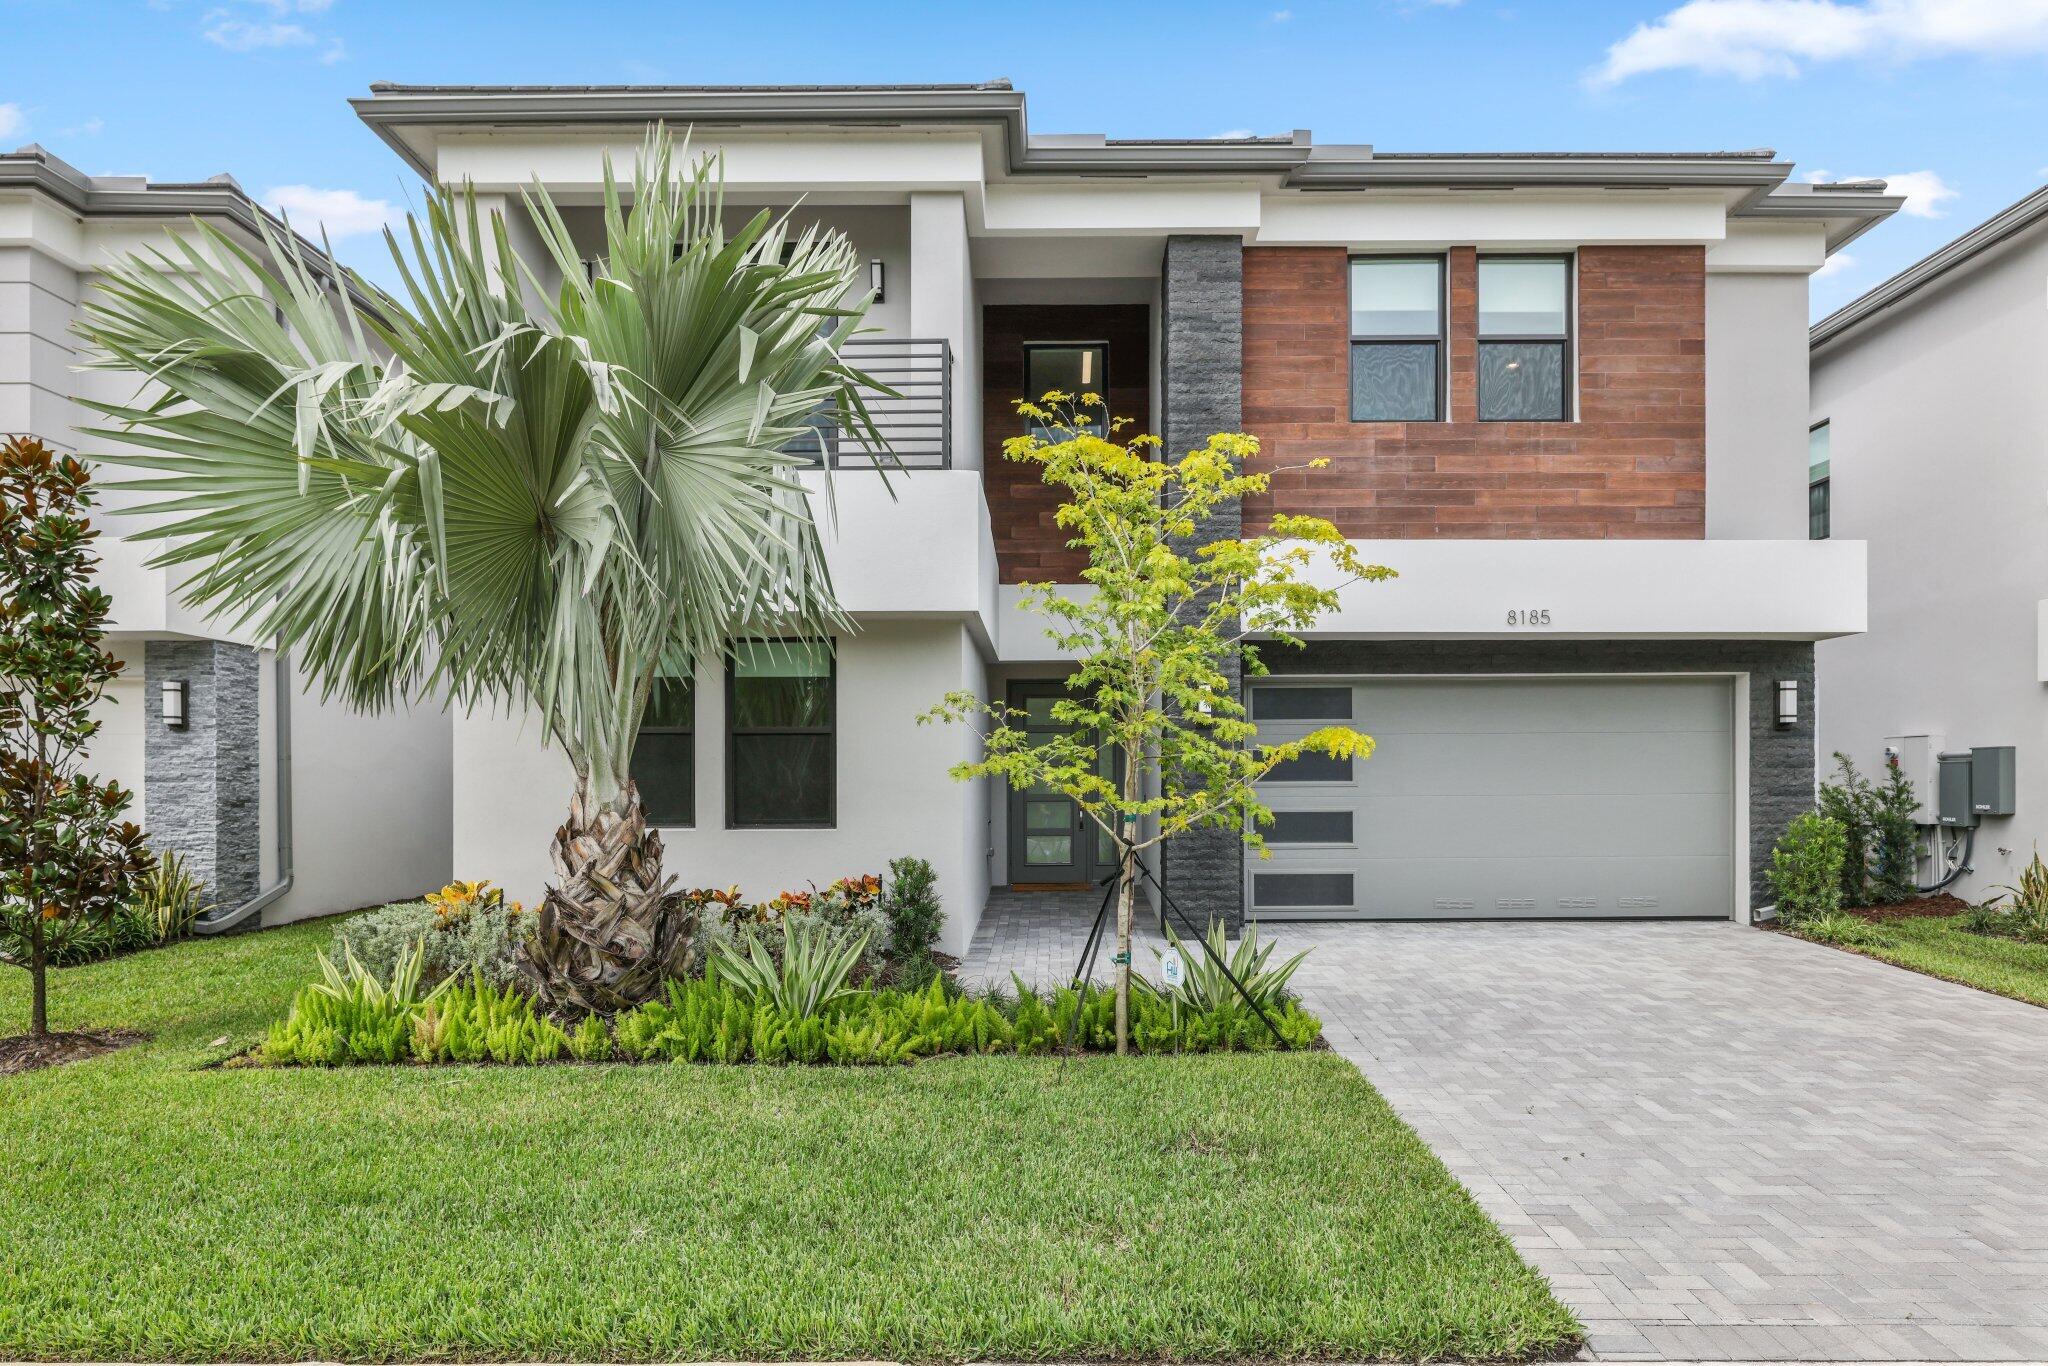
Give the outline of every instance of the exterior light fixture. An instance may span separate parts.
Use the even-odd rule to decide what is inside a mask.
[[[160,684],[163,723],[168,729],[182,730],[188,727],[188,683],[181,679],[165,679]]]
[[[1799,686],[1796,680],[1779,680],[1776,686],[1776,723],[1781,728],[1788,728],[1797,724],[1799,717]]]
[[[870,260],[870,277],[871,287],[875,303],[883,302],[885,297],[885,269],[883,260],[879,258]]]

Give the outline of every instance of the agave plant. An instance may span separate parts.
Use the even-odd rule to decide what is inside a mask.
[[[1247,922],[1234,951],[1228,944],[1224,924],[1213,920],[1205,937],[1206,952],[1187,952],[1169,927],[1166,933],[1171,946],[1182,951],[1186,971],[1183,983],[1168,993],[1175,1002],[1199,1012],[1208,1012],[1243,1000],[1229,978],[1234,976],[1259,1010],[1277,1009],[1286,996],[1288,983],[1307,955],[1307,949],[1273,967],[1268,965],[1277,946],[1273,941],[1260,942],[1256,926]]]
[[[784,928],[785,946],[779,965],[758,938],[749,940],[745,953],[729,942],[717,945],[716,969],[721,979],[750,1000],[773,1005],[791,1018],[812,1018],[849,991],[848,979],[866,951],[868,936],[850,937],[828,926],[791,919]]]
[[[404,285],[395,295],[345,271],[345,289],[288,234],[268,231],[262,256],[205,227],[109,267],[80,325],[95,366],[146,374],[157,392],[127,405],[92,405],[109,421],[95,432],[126,444],[97,458],[143,471],[126,483],[165,544],[155,563],[187,570],[183,593],[194,606],[278,640],[328,691],[365,710],[431,695],[531,708],[573,765],[576,789],[551,847],[555,874],[524,969],[550,1009],[609,1012],[650,998],[687,960],[695,915],[675,895],[629,774],[629,761],[656,675],[713,666],[737,635],[764,630],[816,638],[843,626],[790,448],[826,410],[878,451],[883,448],[860,394],[873,383],[840,360],[840,346],[865,313],[859,257],[844,237],[762,212],[729,235],[717,162],[694,162],[656,127],[625,190],[605,164],[603,251],[591,269],[544,188],[525,199],[560,285],[551,291],[468,190],[441,190],[389,245]]]

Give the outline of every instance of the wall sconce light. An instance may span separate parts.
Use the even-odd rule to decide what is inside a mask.
[[[1799,717],[1799,686],[1797,680],[1779,680],[1776,686],[1776,723],[1781,728],[1788,728],[1797,724]]]
[[[884,301],[885,293],[885,269],[883,260],[879,258],[870,260],[870,275],[871,287],[875,302],[879,303]]]
[[[188,722],[187,698],[188,694],[188,683],[183,679],[166,679],[161,682],[160,689],[163,721],[167,728],[181,730],[187,728]]]

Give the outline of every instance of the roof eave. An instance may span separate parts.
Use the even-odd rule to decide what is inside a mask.
[[[2048,186],[2043,186],[1827,316],[1809,330],[1809,345],[1814,352],[1823,351],[1855,330],[2048,218]]]

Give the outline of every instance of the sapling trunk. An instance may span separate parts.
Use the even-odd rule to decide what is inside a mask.
[[[41,906],[30,908],[31,935],[30,969],[32,981],[32,996],[30,1034],[40,1038],[48,1034],[47,995],[47,954],[44,919]]]
[[[1126,843],[1120,862],[1117,915],[1117,952],[1115,960],[1115,1017],[1116,1051],[1120,1056],[1128,1052],[1129,1001],[1131,980],[1132,934],[1135,873],[1135,855]]]

